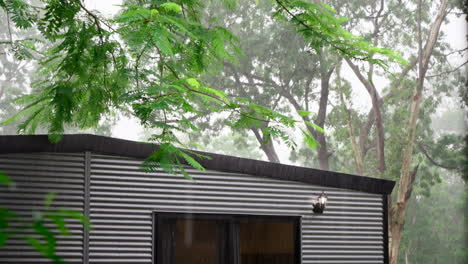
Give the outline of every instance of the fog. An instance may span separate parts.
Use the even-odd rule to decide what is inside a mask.
[[[296,147],[291,149],[280,137],[273,137],[268,132],[269,122],[259,127],[233,128],[226,125],[227,113],[207,113],[194,121],[202,129],[177,132],[178,136],[199,150],[218,153],[394,180],[400,179],[410,126],[412,96],[420,82],[418,62],[405,71],[407,66],[392,62],[386,68],[358,59],[347,60],[338,53],[327,48],[315,49],[292,26],[271,19],[272,1],[241,0],[236,8],[228,8],[216,1],[207,1],[201,23],[212,28],[219,26],[225,27],[240,39],[238,45],[244,54],[236,57],[237,62],[222,62],[223,67],[201,73],[199,77],[207,86],[223,91],[231,97],[242,97],[296,119],[300,128],[311,133],[317,140],[316,148],[311,148],[302,138],[301,130],[287,130],[288,135],[295,139]],[[417,175],[409,204],[398,263],[466,263],[468,251],[466,223],[466,153],[465,147],[468,123],[467,67],[468,53],[466,14],[457,6],[450,6],[450,11],[440,29],[438,38],[430,57],[422,91],[421,110],[418,115],[414,149],[410,166],[416,169]],[[417,17],[417,1],[382,1],[383,6],[373,1],[355,0],[347,1],[325,1],[337,10],[337,14],[349,18],[343,25],[346,29],[379,47],[394,49],[410,64],[418,55],[418,22],[421,27],[422,44],[427,42],[438,11],[440,1],[422,1],[421,22]],[[6,120],[22,108],[13,101],[20,96],[35,91],[31,84],[40,79],[38,71],[41,67],[33,57],[19,60],[11,54],[13,49],[0,43],[0,121]],[[161,133],[160,129],[149,129],[131,111],[116,111],[101,120],[99,127],[85,130],[74,127],[67,127],[66,133],[92,133],[132,140],[147,141],[152,134]],[[110,19],[122,10],[122,0],[109,1],[85,0],[85,6],[100,16]],[[5,12],[0,12],[0,40],[19,39],[33,36],[38,33],[10,27]],[[17,134],[18,119],[11,123],[0,127],[0,134]],[[311,126],[306,122],[314,122],[323,128],[325,132]],[[47,127],[39,126],[37,133],[48,133]],[[300,115],[301,111],[310,112],[306,118]],[[376,116],[376,109],[381,109],[380,120]],[[395,200],[398,183],[392,195]],[[46,42],[39,45],[51,45]]]

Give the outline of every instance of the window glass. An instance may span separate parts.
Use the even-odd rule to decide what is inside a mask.
[[[294,264],[294,226],[292,223],[284,222],[251,221],[242,221],[240,224],[240,264]]]
[[[155,259],[157,264],[295,264],[299,263],[300,250],[297,246],[298,218],[260,216],[200,215],[195,214],[189,215],[167,213],[157,216],[156,252]]]
[[[222,225],[217,221],[186,219],[177,219],[175,227],[175,248],[174,252],[175,258],[175,264],[223,264],[221,261],[222,229]]]

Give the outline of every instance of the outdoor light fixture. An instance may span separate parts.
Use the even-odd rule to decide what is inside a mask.
[[[328,199],[324,192],[322,190],[322,192],[313,203],[313,211],[314,213],[318,213],[322,214],[324,210]]]

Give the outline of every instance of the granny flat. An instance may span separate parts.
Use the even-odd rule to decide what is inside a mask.
[[[145,172],[140,169],[141,162],[159,146],[94,135],[65,135],[59,143],[51,144],[45,135],[0,136],[0,171],[7,173],[16,184],[15,190],[0,187],[0,205],[16,213],[20,220],[29,218],[32,210],[42,210],[46,193],[57,193],[53,206],[78,211],[90,219],[93,228],[85,230],[77,223],[70,223],[71,235],[59,238],[57,252],[68,263],[126,263],[185,264],[297,264],[320,263],[335,264],[352,263],[367,264],[388,263],[387,197],[395,186],[393,181],[207,153],[212,159],[200,161],[207,171],[186,168],[193,180],[161,171]],[[48,263],[24,242],[13,237],[0,251],[0,263]]]

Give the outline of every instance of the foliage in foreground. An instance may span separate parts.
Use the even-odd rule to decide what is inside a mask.
[[[126,1],[120,14],[111,19],[105,18],[98,13],[87,9],[81,1],[39,1],[40,5],[31,5],[22,0],[8,1],[1,0],[0,5],[18,30],[35,29],[40,37],[29,39],[11,39],[1,44],[10,45],[10,51],[19,59],[27,58],[38,59],[40,78],[34,83],[33,92],[18,99],[17,103],[23,105],[23,110],[2,124],[20,121],[19,129],[20,133],[34,133],[38,127],[46,127],[52,141],[58,141],[67,124],[84,129],[97,126],[102,119],[117,111],[134,116],[147,128],[157,131],[148,139],[165,146],[149,157],[148,162],[151,166],[164,163],[164,168],[170,171],[184,171],[181,163],[187,163],[201,169],[200,165],[190,154],[179,148],[189,145],[181,140],[179,135],[198,129],[193,120],[200,116],[217,113],[224,117],[224,124],[236,128],[258,127],[271,137],[280,139],[293,149],[296,144],[291,132],[303,123],[241,97],[234,97],[208,86],[199,79],[201,74],[220,71],[224,62],[236,63],[236,58],[242,53],[238,46],[239,40],[223,26],[211,26],[210,21],[202,21],[204,1],[195,0],[165,1]],[[336,17],[335,11],[326,4],[301,1],[275,0],[273,19],[292,24],[296,30],[309,44],[304,53],[320,54],[324,48],[349,59],[370,61],[384,67],[390,62],[405,62],[390,50],[378,48],[345,30],[342,25],[346,20]],[[312,147],[317,145],[315,138],[307,130],[301,129],[306,142]],[[234,6],[237,1],[222,1],[228,6]],[[300,115],[312,114],[308,112]]]
[[[58,256],[56,251],[58,238],[60,236],[67,236],[72,235],[66,224],[73,220],[78,221],[86,230],[90,228],[89,220],[79,212],[71,210],[53,207],[53,202],[55,197],[55,193],[48,193],[45,197],[43,210],[35,210],[31,212],[32,222],[17,221],[21,218],[11,210],[6,208],[0,208],[0,248],[5,246],[10,238],[20,239],[24,241],[38,252],[44,257],[51,260],[54,264],[61,264],[65,263],[62,257]],[[5,192],[14,193],[15,184],[6,174],[0,171],[0,189]],[[28,232],[24,232],[26,229]]]
[[[32,93],[17,99],[17,103],[23,106],[23,110],[3,123],[4,125],[20,121],[19,129],[20,133],[33,133],[39,128],[45,128],[50,134],[50,141],[59,141],[66,125],[85,129],[95,127],[105,118],[116,112],[122,112],[135,117],[146,127],[157,131],[148,139],[160,144],[161,148],[148,158],[146,165],[151,169],[158,165],[170,172],[180,172],[189,178],[181,163],[187,163],[196,168],[203,169],[192,153],[179,148],[188,145],[180,140],[180,135],[198,129],[193,120],[200,116],[217,113],[224,117],[224,124],[239,129],[258,127],[273,138],[279,138],[293,149],[296,145],[291,130],[299,129],[301,123],[289,116],[281,114],[245,98],[232,96],[208,86],[198,78],[203,74],[217,72],[226,61],[236,65],[236,58],[243,53],[238,47],[239,40],[224,27],[210,26],[209,22],[202,20],[204,1],[197,0],[161,1],[127,1],[118,16],[108,19],[86,8],[82,1],[75,0],[61,1],[57,0],[39,1],[33,5],[23,0],[0,0],[0,6],[8,17],[8,29],[35,31],[38,37],[19,39],[10,33],[8,39],[0,43],[17,59],[37,60],[39,65],[38,78],[34,83]],[[293,25],[296,30],[309,44],[305,53],[320,54],[324,48],[349,59],[370,61],[384,67],[390,62],[404,62],[389,49],[380,49],[346,31],[341,25],[346,20],[336,17],[334,10],[326,5],[300,1],[274,0],[275,11],[273,18]],[[62,235],[68,234],[64,219],[74,218],[86,225],[86,220],[81,215],[65,210],[51,210],[37,214],[31,226],[41,239],[32,237],[26,238],[27,242],[46,257],[60,264],[61,259],[55,255],[56,241],[55,233],[49,230],[46,223],[53,222]],[[14,218],[10,211],[2,209],[0,228],[3,241],[7,239],[8,232],[4,232]],[[303,138],[312,147],[317,144],[314,137],[304,129]],[[46,199],[46,209],[50,209],[53,194]],[[225,0],[227,6],[235,5],[235,1]],[[311,112],[302,112],[301,116],[308,116]]]

